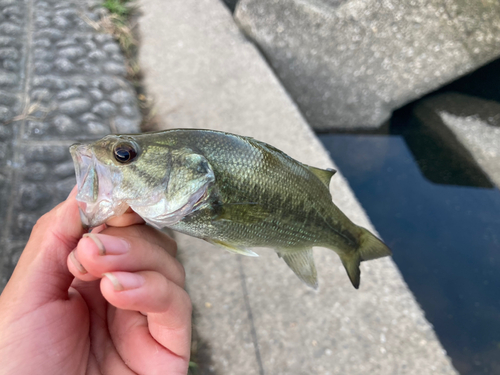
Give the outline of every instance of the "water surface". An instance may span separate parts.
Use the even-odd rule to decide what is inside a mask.
[[[444,184],[433,182],[422,173],[403,136],[357,135],[323,135],[319,137],[344,175],[378,231],[394,253],[394,259],[408,285],[425,312],[427,319],[432,323],[439,338],[452,360],[454,365],[461,374],[500,374],[500,191],[491,184],[478,184],[485,187],[474,187],[464,183],[453,184],[453,179]],[[432,158],[428,157],[426,163],[432,163]],[[466,171],[465,178],[470,178],[470,173]]]

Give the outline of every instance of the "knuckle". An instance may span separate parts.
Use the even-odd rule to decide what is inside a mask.
[[[52,218],[50,212],[48,213],[46,213],[39,218],[37,220],[34,226],[33,225],[33,230],[40,230],[40,229],[45,227],[52,222]]]
[[[188,310],[190,316],[192,314],[193,308],[192,302],[187,292],[185,290],[183,294],[185,301],[187,311]]]
[[[185,280],[186,274],[186,272],[184,268],[180,262],[176,261],[175,260],[175,265],[177,274],[178,274],[179,280],[183,285]]]
[[[123,237],[128,237],[130,238],[148,242],[151,242],[152,237],[150,229],[154,229],[148,227],[145,225],[132,225],[125,227],[112,227],[108,228],[109,232],[108,234],[113,234],[120,235]]]
[[[174,240],[169,236],[165,236],[166,240],[166,245],[168,246],[174,257],[177,255],[178,250],[178,246],[175,240]]]
[[[123,233],[123,232],[128,233],[131,231],[131,228],[125,227],[127,228],[121,227],[115,227],[109,226],[102,230],[100,233],[110,235],[119,235]]]

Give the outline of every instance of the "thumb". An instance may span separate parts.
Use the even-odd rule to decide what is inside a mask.
[[[77,191],[76,186],[66,200],[39,219],[33,229],[29,240],[9,281],[3,293],[5,297],[41,305],[55,299],[68,299],[68,290],[73,280],[72,274],[68,271],[66,263],[68,254],[75,248],[79,240],[86,231],[81,224],[76,198]]]

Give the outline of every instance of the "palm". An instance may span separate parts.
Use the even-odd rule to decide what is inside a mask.
[[[159,368],[167,369],[169,363],[178,362],[178,357],[159,344],[154,345],[154,351],[151,352],[151,337],[146,317],[139,312],[118,309],[107,302],[102,295],[100,289],[100,280],[85,282],[75,280],[69,294],[69,299],[65,301],[55,301],[30,311],[10,326],[10,331],[23,331],[27,334],[18,338],[24,347],[19,347],[23,352],[38,353],[44,357],[42,373],[61,374],[136,374],[131,368],[142,368],[146,374],[152,374]],[[25,373],[35,373],[40,370],[39,364]],[[152,322],[152,330],[157,323]]]
[[[86,338],[87,353],[82,352],[82,356],[87,356],[88,366],[87,375],[107,373],[128,374],[135,374],[130,368],[141,368],[145,370],[152,364],[151,355],[147,350],[151,337],[146,316],[136,311],[118,309],[105,300],[100,291],[100,280],[85,283],[75,280],[73,286],[80,294],[87,305],[88,311],[82,322],[76,322],[74,318],[69,318],[68,326],[73,328],[79,326]],[[155,355],[167,360],[171,354],[164,347],[157,345],[156,350],[162,352]],[[151,322],[153,327],[157,323]],[[158,364],[151,369],[158,368]]]

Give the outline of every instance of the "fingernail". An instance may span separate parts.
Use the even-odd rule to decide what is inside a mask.
[[[113,273],[104,273],[103,276],[110,280],[112,284],[115,291],[121,291],[135,289],[140,287],[144,285],[145,281],[144,277],[140,275],[135,273],[121,272],[115,272]]]
[[[74,250],[70,253],[69,257],[71,261],[77,269],[81,274],[86,274],[87,272],[87,271],[77,259],[75,255],[75,251]]]
[[[91,239],[97,246],[99,251],[99,255],[119,255],[124,254],[128,252],[130,248],[130,244],[125,240],[121,238],[113,236],[103,234],[93,233],[87,233],[82,236],[87,237]]]

